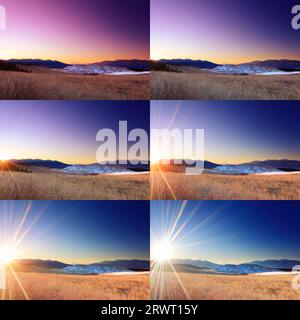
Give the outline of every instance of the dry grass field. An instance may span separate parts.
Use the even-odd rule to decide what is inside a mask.
[[[151,99],[180,100],[194,99],[213,100],[296,100],[300,100],[300,74],[294,75],[280,75],[268,76],[250,75],[246,76],[219,74],[208,71],[203,71],[185,70],[181,73],[152,71],[151,74],[150,86],[151,88],[150,93]]]
[[[0,199],[4,200],[145,200],[149,199],[149,193],[150,187],[149,178],[149,174],[137,175],[124,175],[120,176],[108,175],[89,175],[85,176],[60,173],[46,169],[30,173],[18,172],[10,172],[0,171]]]
[[[300,300],[300,290],[296,290],[292,288],[292,281],[293,275],[274,275],[270,276],[254,275],[217,275],[205,274],[183,273],[177,273],[182,282],[188,294],[190,299],[195,300]],[[188,299],[172,271],[164,274],[164,280],[165,288],[163,294],[159,299],[176,300],[181,300]]]
[[[80,75],[68,74],[61,72],[45,72],[33,70],[33,73],[13,72],[0,71],[0,99],[3,100],[109,100],[149,100],[149,75],[122,75],[118,76],[114,75]]]
[[[149,299],[150,286],[149,279],[149,274],[125,275],[92,275],[88,276],[80,275],[71,275],[40,273],[30,273],[18,272],[17,275],[27,295],[27,299],[34,300],[115,300],[119,299],[126,300],[144,300]],[[6,290],[0,290],[0,299],[13,300],[26,300],[24,293],[11,273],[7,272],[7,283]]]
[[[300,200],[300,174],[288,175],[276,175],[270,176],[248,175],[226,175],[208,174],[204,173],[199,175],[189,175],[179,172],[170,172],[164,171],[160,173],[156,166],[152,166],[150,179],[151,189],[151,199],[160,200],[167,199],[172,200],[176,199],[181,200],[268,200]]]

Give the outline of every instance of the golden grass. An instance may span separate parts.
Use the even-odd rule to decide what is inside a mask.
[[[0,71],[0,99],[5,100],[108,100],[149,100],[149,75],[123,75],[119,76],[107,75],[99,75],[95,76],[89,75],[81,75],[67,74],[60,72],[38,72],[34,71],[30,73]]]
[[[149,299],[150,285],[149,274],[125,275],[92,275],[88,276],[80,275],[68,275],[40,273],[30,273],[18,272],[17,275],[22,285],[30,300],[115,300],[119,299],[126,300],[144,300]],[[0,299],[3,298],[7,300],[25,300],[24,294],[11,272],[7,272],[7,285],[6,290],[0,290]]]
[[[187,200],[278,200],[300,200],[300,174],[290,175],[259,176],[255,175],[222,175],[212,174],[188,175],[178,172],[163,171],[164,179],[155,166],[152,166],[150,179],[151,189],[151,199],[162,200],[170,199]]]
[[[194,72],[184,71],[183,73],[163,72],[152,71],[151,74],[150,86],[151,88],[150,93],[151,99],[180,100],[192,99],[223,100],[279,100],[296,100],[300,99],[300,75],[280,75],[268,76],[250,75],[246,76],[219,74],[208,71],[192,71]]]
[[[179,276],[189,296],[193,300],[300,300],[300,290],[296,290],[292,288],[292,281],[293,275],[274,275],[270,276],[254,275],[215,275],[205,274],[183,273],[178,273]],[[165,288],[161,297],[161,299],[172,300],[184,300],[188,299],[172,271],[164,273],[164,280]]]
[[[20,172],[0,172],[0,199],[5,200],[145,200],[149,199],[149,192],[150,188],[149,179],[149,174],[139,175],[110,176],[106,175],[88,176],[84,176],[67,174],[51,172],[50,170],[41,170],[41,172],[26,173]]]

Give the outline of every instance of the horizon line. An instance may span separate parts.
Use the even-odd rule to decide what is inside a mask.
[[[151,58],[150,56],[150,60],[152,61],[169,60],[183,60],[202,61],[210,62],[212,63],[224,65],[225,64],[235,64],[233,63],[227,63],[229,62],[221,63],[215,62],[212,60],[207,60],[205,57],[204,59],[198,58],[185,57],[167,58]],[[268,58],[264,59],[260,58],[253,58],[253,60],[248,60],[245,62],[236,62],[236,64],[244,64],[256,62],[269,61],[275,60],[282,61],[280,60],[299,61],[300,63],[300,57],[298,58]]]

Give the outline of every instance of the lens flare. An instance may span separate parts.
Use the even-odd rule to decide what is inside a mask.
[[[4,151],[0,151],[0,161],[6,161],[11,159],[11,154],[8,152]]]
[[[4,247],[0,247],[0,265],[6,265],[13,261],[16,257],[16,253],[15,249],[11,246],[2,246]]]
[[[159,241],[153,245],[152,251],[151,254],[151,258],[156,261],[162,262],[164,261],[168,261],[173,258],[174,248],[171,242],[165,239],[161,241]]]

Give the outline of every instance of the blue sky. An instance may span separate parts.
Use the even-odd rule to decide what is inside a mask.
[[[256,60],[277,59],[300,59],[300,32],[291,28],[292,17],[291,10],[294,5],[300,2],[296,0],[254,0],[250,1],[232,0],[163,0],[151,0],[151,59],[170,58],[187,58],[207,60],[217,63],[242,63]]]
[[[175,247],[174,258],[186,258],[206,260],[218,263],[241,263],[259,259],[279,259],[283,258],[300,260],[300,235],[299,231],[300,221],[300,202],[296,201],[188,201],[185,206],[183,213],[175,230],[179,229],[186,222],[185,226],[174,242]],[[151,201],[151,238],[161,239],[168,229],[173,226],[179,211],[183,205],[184,201]]]
[[[28,234],[17,248],[17,258],[57,260],[70,263],[92,263],[108,259],[149,259],[149,203],[142,201],[135,202],[131,201],[36,201],[32,202],[24,201],[0,201],[0,245],[6,241],[11,242],[28,207],[28,216],[17,238],[22,238],[22,234],[32,225]]]
[[[149,102],[145,101],[0,101],[1,118],[0,119],[0,153],[9,154],[11,158],[19,159],[30,158],[37,158],[54,160],[58,160],[69,164],[78,163],[92,163],[96,162],[96,151],[100,144],[96,139],[96,135],[98,130],[106,128],[113,129],[118,137],[118,131],[119,121],[128,120],[128,130],[136,128],[141,128],[147,131],[149,130],[150,115]]]
[[[204,129],[205,151],[205,159],[211,161],[218,163],[239,163],[256,160],[275,159],[289,158],[290,159],[300,160],[300,128],[299,124],[300,112],[299,102],[295,101],[151,101],[151,128],[157,128]]]

